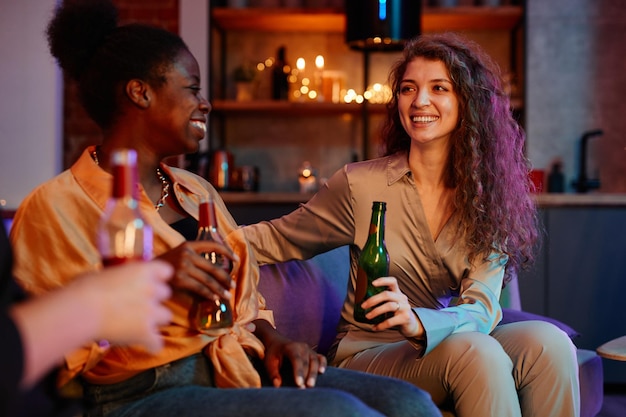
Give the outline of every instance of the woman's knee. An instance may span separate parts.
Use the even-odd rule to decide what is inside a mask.
[[[530,340],[534,340],[535,344],[540,344],[549,349],[557,349],[561,352],[563,348],[573,350],[574,346],[571,340],[567,334],[552,323],[541,321],[529,321],[525,336]]]
[[[495,366],[501,369],[511,369],[512,365],[510,359],[498,341],[489,335],[476,332],[466,332],[451,335],[440,344],[432,353],[440,349],[440,354],[444,355],[450,363],[456,363],[465,368],[472,369],[490,369]]]
[[[507,351],[513,352],[513,356],[524,355],[553,357],[558,360],[559,357],[568,360],[575,356],[576,349],[573,343],[567,334],[556,326],[548,322],[536,320],[508,324],[494,331],[494,336],[500,341]]]

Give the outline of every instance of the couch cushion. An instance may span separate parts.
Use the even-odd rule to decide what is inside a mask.
[[[348,246],[343,246],[305,261],[291,261],[273,265],[264,265],[260,267],[260,275],[259,290],[266,300],[267,308],[274,311],[277,329],[283,334],[295,340],[306,342],[315,348],[321,353],[326,354],[336,335],[335,331],[347,289],[349,269],[349,253]]]

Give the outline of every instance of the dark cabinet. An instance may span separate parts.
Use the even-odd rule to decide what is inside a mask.
[[[582,335],[574,341],[578,347],[594,350],[603,343],[626,334],[626,206],[580,206],[576,207],[544,207],[541,211],[546,230],[546,237],[538,261],[533,270],[522,274],[519,278],[522,306],[525,310],[553,317],[570,325]],[[604,359],[605,381],[609,383],[626,383],[626,363]]]

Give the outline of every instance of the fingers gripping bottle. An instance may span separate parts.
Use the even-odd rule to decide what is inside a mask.
[[[120,149],[113,151],[111,157],[111,166],[113,175],[112,194],[107,203],[99,224],[97,236],[98,248],[102,258],[103,265],[108,266],[122,263],[133,260],[147,260],[152,258],[152,247],[153,237],[152,228],[145,221],[139,211],[138,194],[137,152],[132,149]]]
[[[380,277],[388,276],[389,270],[389,256],[385,244],[384,237],[386,202],[373,201],[372,212],[368,239],[359,257],[356,287],[355,292],[354,319],[359,322],[371,324],[377,324],[391,317],[391,313],[382,314],[370,320],[364,316],[374,308],[370,308],[366,310],[361,307],[361,304],[370,297],[385,290],[387,287],[376,287],[372,285],[373,281]]]
[[[197,331],[203,331],[220,328],[227,328],[233,325],[233,318],[232,309],[228,300],[224,300],[221,297],[215,300],[204,299],[196,301],[191,313],[194,319]],[[211,241],[224,245],[225,244],[219,232],[213,199],[209,196],[202,199],[199,206],[199,213],[198,232],[196,240]],[[232,271],[232,263],[230,259],[216,252],[205,252],[200,255],[213,264],[220,267],[229,273]]]

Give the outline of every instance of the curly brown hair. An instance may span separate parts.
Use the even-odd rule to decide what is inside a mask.
[[[454,206],[459,223],[458,232],[467,242],[470,262],[479,257],[483,259],[495,251],[508,259],[505,277],[505,284],[521,269],[530,264],[540,239],[536,207],[530,195],[532,184],[529,177],[530,164],[524,153],[525,134],[513,116],[508,96],[503,89],[499,67],[477,44],[456,34],[447,33],[420,36],[407,42],[402,57],[390,70],[389,81],[394,94],[387,105],[387,115],[382,131],[384,154],[388,155],[401,151],[409,152],[411,140],[401,124],[398,108],[398,90],[408,64],[417,57],[444,62],[459,100],[459,122],[453,134],[446,183],[450,187],[455,189]]]

